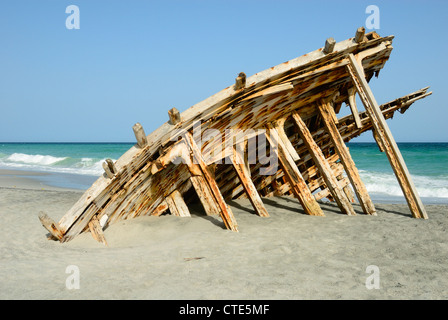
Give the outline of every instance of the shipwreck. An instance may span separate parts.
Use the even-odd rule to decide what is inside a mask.
[[[226,200],[247,197],[253,206],[254,212],[262,217],[269,217],[262,198],[278,195],[295,196],[300,204],[297,210],[310,215],[324,216],[318,201],[324,198],[334,201],[343,214],[356,215],[352,205],[357,200],[364,214],[376,215],[375,208],[346,145],[348,141],[370,130],[380,150],[386,154],[414,218],[428,218],[399,149],[386,122],[398,111],[403,114],[414,102],[431,94],[427,87],[379,106],[369,86],[370,78],[378,76],[392,52],[393,36],[380,37],[376,32],[367,33],[361,26],[352,38],[337,43],[333,38],[328,38],[322,48],[248,77],[242,71],[237,77],[234,84],[180,113],[175,107],[168,111],[167,122],[147,136],[139,122],[133,128],[137,142],[115,162],[108,160],[103,163],[104,173],[57,223],[41,211],[39,217],[42,224],[48,231],[50,238],[65,242],[84,232],[91,232],[95,239],[106,244],[103,228],[119,220],[148,215],[159,216],[165,213],[183,217],[190,216],[188,204],[199,199],[207,215],[219,215],[227,229],[238,232],[238,224]],[[342,106],[350,108],[350,115],[337,118]],[[356,94],[362,103],[364,110],[356,104]]]

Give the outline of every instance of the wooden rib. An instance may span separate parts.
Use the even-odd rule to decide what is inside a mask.
[[[348,215],[355,215],[354,210],[350,202],[345,194],[342,189],[341,189],[335,176],[334,176],[330,166],[322,151],[313,139],[312,135],[298,113],[294,112],[292,115],[293,119],[299,130],[300,135],[310,154],[318,168],[318,169],[325,181],[332,195],[339,207],[342,212]]]
[[[222,219],[227,229],[234,231],[238,231],[238,226],[232,212],[225,202],[223,197],[215,180],[211,176],[208,170],[204,160],[201,152],[193,138],[191,134],[188,131],[184,136],[183,140],[185,141],[188,148],[192,156],[192,161],[194,164],[198,164],[202,172],[202,176],[203,176],[207,186],[209,187],[212,195],[212,200],[216,201],[219,208],[219,212]]]
[[[271,149],[278,158],[283,171],[295,197],[299,200],[305,212],[310,215],[323,216],[325,215],[315,199],[297,167],[291,156],[287,151],[287,149],[279,137],[276,127],[272,124],[267,124],[266,129],[267,129],[266,136],[272,147]]]
[[[183,217],[189,217],[191,216],[188,208],[181,194],[178,190],[174,190],[171,194],[166,197],[165,200],[171,213],[172,214],[176,216]]]
[[[251,179],[250,175],[250,171],[248,171],[244,159],[244,154],[241,154],[242,150],[236,146],[234,146],[233,151],[231,158],[231,162],[248,197],[257,214],[262,217],[270,217],[264,205],[258,192]]]
[[[103,230],[101,226],[97,216],[93,216],[90,221],[88,225],[88,226],[93,238],[97,241],[107,246],[108,245],[104,235]]]
[[[376,211],[366,188],[359,175],[359,173],[351,156],[340,134],[331,114],[334,113],[332,106],[328,103],[322,103],[318,105],[318,109],[323,121],[322,121],[325,129],[328,134],[337,154],[339,155],[340,160],[356,194],[364,213],[371,215],[376,215]]]
[[[350,64],[346,67],[349,73],[370,118],[377,136],[381,141],[393,170],[396,176],[412,213],[413,217],[428,219],[426,211],[416,190],[409,172],[396,143],[375,98],[362,72],[363,68],[361,63],[357,61],[353,54],[349,54],[349,58]]]

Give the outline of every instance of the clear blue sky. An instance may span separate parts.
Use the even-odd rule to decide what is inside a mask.
[[[372,79],[371,86],[380,104],[430,85],[433,95],[413,105],[405,115],[398,114],[388,123],[397,141],[448,141],[447,87],[445,76],[447,69],[448,1],[285,1],[279,0],[165,1],[39,0],[1,0],[0,8],[0,142],[134,142],[132,126],[139,121],[149,134],[168,119],[167,111],[173,106],[182,111],[232,84],[238,73],[244,71],[248,76],[321,47],[329,36],[341,41],[353,36],[357,28],[366,24],[366,6],[376,4],[380,10],[380,36],[395,35],[393,54],[378,78]],[[67,30],[65,8],[73,4],[80,8],[80,30]],[[368,132],[355,141],[373,141]]]

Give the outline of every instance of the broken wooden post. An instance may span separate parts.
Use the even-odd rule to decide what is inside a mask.
[[[354,40],[356,43],[360,43],[364,41],[365,32],[365,28],[363,27],[359,27],[361,28],[358,28],[355,35]]]
[[[334,39],[334,38],[331,37],[326,40],[325,45],[323,51],[323,53],[328,54],[332,52],[333,52],[336,42]]]
[[[133,127],[133,130],[137,141],[137,145],[141,148],[144,148],[147,144],[147,138],[145,134],[144,130],[140,123],[136,123]]]
[[[394,172],[397,178],[406,199],[411,212],[414,217],[427,219],[428,217],[424,207],[418,194],[403,158],[374,96],[364,76],[363,68],[361,63],[357,61],[353,54],[349,54],[349,63],[347,69],[369,116],[371,120],[378,139],[380,140]]]
[[[175,108],[173,108],[169,110],[168,113],[170,121],[169,121],[171,125],[175,125],[181,121],[181,119],[180,112]]]
[[[251,179],[250,173],[247,169],[246,164],[244,160],[244,154],[242,154],[242,150],[236,146],[234,146],[232,154],[230,158],[233,166],[236,171],[240,181],[249,199],[257,214],[262,217],[269,217],[269,215],[256,188]]]
[[[246,84],[246,76],[244,72],[240,72],[238,76],[235,80],[235,90],[239,90],[245,88]]]
[[[97,241],[107,246],[108,245],[103,232],[103,229],[97,216],[96,215],[92,217],[88,225],[88,226],[93,238]]]
[[[287,151],[287,149],[284,145],[277,132],[277,128],[272,124],[267,124],[266,129],[267,129],[266,136],[269,142],[273,147],[271,148],[277,157],[287,180],[295,197],[299,200],[305,212],[310,215],[324,216],[323,212],[310,190],[297,167],[291,156]]]
[[[103,168],[108,178],[112,178],[114,177],[117,170],[116,170],[115,166],[112,161],[111,159],[106,159],[105,162],[102,163]]]
[[[324,127],[329,136],[337,154],[352,185],[364,213],[371,215],[376,215],[376,211],[366,188],[359,175],[359,173],[344,141],[340,134],[331,114],[335,112],[329,103],[320,102],[318,105],[319,112],[322,118]]]
[[[225,202],[223,197],[215,180],[211,176],[208,170],[204,160],[201,152],[194,140],[191,134],[188,131],[183,138],[192,157],[192,163],[198,165],[200,169],[206,184],[210,189],[212,196],[210,200],[216,202],[217,206],[219,207],[220,215],[227,229],[234,231],[238,231],[238,227],[236,221],[232,212]]]
[[[171,194],[166,197],[165,196],[165,200],[172,215],[173,215],[181,217],[189,217],[191,216],[188,208],[181,194],[178,190],[174,190]]]
[[[355,212],[351,204],[346,195],[340,187],[338,182],[332,171],[330,166],[327,160],[323,154],[320,148],[314,140],[309,130],[297,112],[293,112],[292,117],[299,130],[299,134],[308,150],[332,195],[341,211],[349,215],[355,215]]]

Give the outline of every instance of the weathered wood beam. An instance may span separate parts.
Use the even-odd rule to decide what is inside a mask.
[[[42,211],[40,211],[38,216],[41,223],[50,233],[51,235],[52,236],[60,241],[63,239],[64,235],[59,226],[58,223],[54,222],[47,214]]]
[[[262,217],[269,217],[269,215],[256,188],[251,180],[250,171],[247,170],[246,164],[244,160],[245,158],[242,150],[236,146],[234,146],[233,151],[231,158],[231,162],[248,197],[257,214]]]
[[[181,194],[178,190],[174,190],[172,193],[165,197],[165,200],[172,215],[178,216],[181,217],[189,217],[191,216],[188,208]]]
[[[147,138],[144,130],[141,124],[140,123],[136,123],[133,127],[133,129],[137,142],[137,143],[140,148],[144,148],[147,144]]]
[[[406,199],[413,217],[427,219],[428,217],[425,209],[418,194],[406,165],[399,149],[395,141],[375,98],[363,74],[362,65],[352,54],[349,54],[349,63],[347,69],[369,116],[372,122],[373,126],[378,138],[382,143],[390,163]]]
[[[93,216],[90,221],[88,225],[88,226],[93,238],[97,241],[107,246],[108,245],[103,232],[103,229],[97,217],[98,216]]]
[[[343,139],[340,134],[331,114],[334,113],[332,106],[328,103],[320,103],[317,107],[322,118],[324,127],[329,136],[337,154],[352,185],[364,213],[371,215],[376,215],[376,211],[366,188],[359,175],[359,173],[351,156],[348,149],[345,144]]]
[[[278,131],[274,124],[267,124],[266,129],[267,129],[266,136],[272,147],[271,149],[278,158],[278,159],[286,178],[290,185],[294,195],[300,202],[305,212],[310,215],[323,216],[325,215],[315,199],[297,167],[291,156],[288,152],[281,139],[279,138]]]
[[[351,204],[346,195],[340,187],[338,182],[331,169],[330,165],[319,147],[314,140],[309,130],[306,125],[303,121],[298,113],[293,112],[292,116],[299,130],[299,134],[313,159],[316,165],[332,195],[339,207],[342,212],[348,215],[354,215],[356,214]]]
[[[208,170],[204,160],[201,152],[193,138],[191,134],[188,131],[183,138],[192,156],[192,163],[197,164],[202,172],[202,175],[207,185],[210,189],[212,196],[212,200],[214,200],[218,206],[220,211],[220,215],[227,229],[234,231],[238,231],[238,226],[232,212],[225,202],[223,197],[215,180],[211,176]]]

